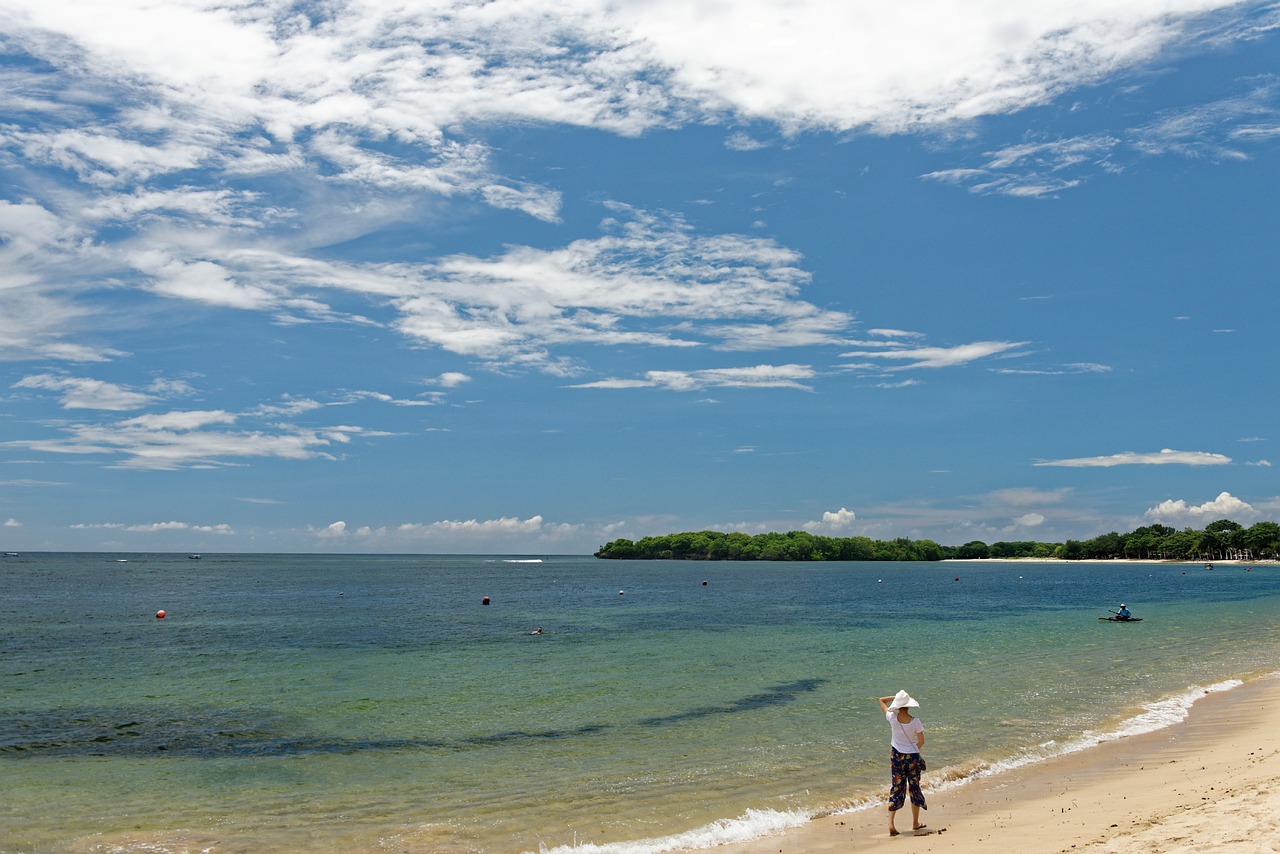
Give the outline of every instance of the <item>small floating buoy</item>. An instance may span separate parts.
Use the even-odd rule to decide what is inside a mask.
[[[618,595],[621,596],[625,595],[625,591],[620,589]]]
[[[879,583],[883,583],[883,579],[878,579],[877,581],[878,585]]]
[[[708,582],[707,580],[703,580],[701,583],[702,586],[708,586]]]
[[[156,619],[161,619],[165,618],[166,614],[165,610],[158,610],[156,614]]]
[[[954,580],[955,581],[957,582],[961,580],[960,579],[959,577],[955,577]]]
[[[490,604],[490,598],[486,596],[482,598],[481,603],[482,605],[487,606]]]

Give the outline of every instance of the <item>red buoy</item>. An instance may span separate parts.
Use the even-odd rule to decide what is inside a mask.
[[[166,616],[166,612],[163,610],[159,610],[156,614],[156,619],[162,619]]]
[[[490,604],[490,598],[486,596],[482,598],[481,602],[483,603],[481,604],[486,606]]]

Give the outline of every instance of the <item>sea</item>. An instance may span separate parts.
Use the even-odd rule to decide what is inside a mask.
[[[1275,672],[1280,651],[1280,565],[1022,562],[820,563],[614,561],[582,556],[497,556],[23,553],[0,562],[0,852],[73,852],[381,852],[641,854],[696,850],[772,834],[820,815],[882,807],[888,784],[889,731],[875,698],[908,689],[926,728],[927,792],[935,800],[973,779],[1179,722],[1197,698]],[[1123,601],[1143,622],[1102,622]]]

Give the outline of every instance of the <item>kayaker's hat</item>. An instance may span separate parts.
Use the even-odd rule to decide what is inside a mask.
[[[890,711],[906,707],[918,707],[919,703],[914,699],[904,690],[900,690],[895,696],[893,700],[888,707]]]
[[[1122,608],[1126,607],[1127,606],[1123,603],[1121,603],[1120,606]]]

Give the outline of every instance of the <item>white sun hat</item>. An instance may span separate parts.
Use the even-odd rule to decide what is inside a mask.
[[[917,707],[921,705],[904,690],[900,690],[895,696],[893,700],[888,706],[889,710],[894,710],[905,707]]]

